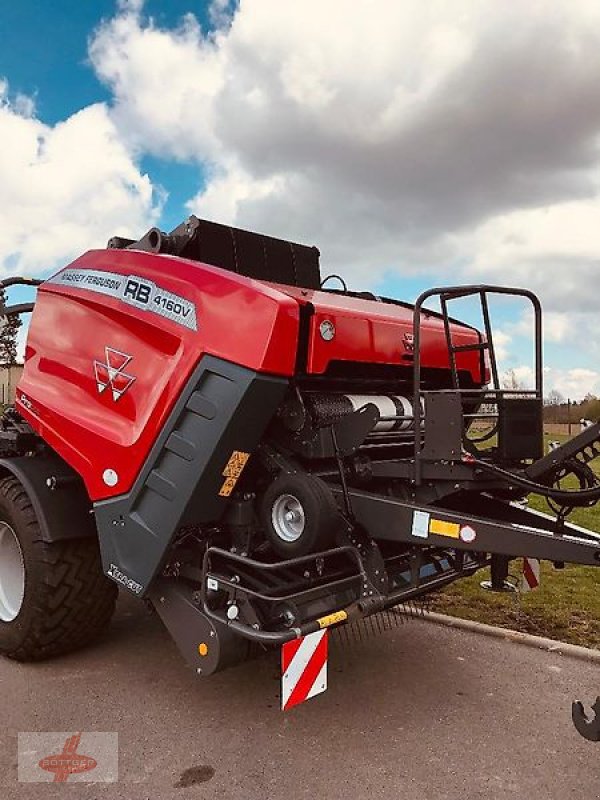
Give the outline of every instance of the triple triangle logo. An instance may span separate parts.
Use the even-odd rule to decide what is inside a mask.
[[[110,387],[114,402],[118,401],[123,394],[128,390],[136,378],[128,374],[124,371],[127,366],[132,360],[132,356],[107,346],[105,348],[105,362],[94,360],[94,369],[98,392],[101,394]]]

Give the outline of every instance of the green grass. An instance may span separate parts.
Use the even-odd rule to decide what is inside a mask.
[[[589,647],[600,648],[600,568],[567,565],[564,570],[558,570],[545,562],[542,566],[542,580],[540,589],[524,595],[500,595],[486,592],[480,588],[480,582],[488,577],[487,570],[467,579],[455,583],[432,597],[431,609],[442,613],[534,634]],[[600,504],[588,509],[575,509],[569,521],[600,533]],[[530,501],[530,507],[542,511],[549,511],[543,498],[533,497]],[[521,562],[517,561],[513,563],[513,571],[520,579]],[[547,436],[547,440],[560,440],[560,436]],[[596,470],[600,475],[600,464],[594,464]]]

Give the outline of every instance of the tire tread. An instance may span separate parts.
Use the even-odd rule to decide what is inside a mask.
[[[18,661],[38,661],[67,653],[85,646],[100,636],[107,626],[113,614],[118,592],[117,586],[103,574],[97,538],[89,537],[48,542],[43,539],[32,503],[16,478],[9,476],[0,480],[0,497],[13,507],[30,539],[30,551],[35,569],[42,577],[37,586],[35,598],[28,600],[26,591],[25,602],[30,602],[32,607],[31,621],[17,645],[11,648],[0,647],[6,656]]]

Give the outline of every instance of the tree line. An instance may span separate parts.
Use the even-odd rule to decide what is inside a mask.
[[[548,423],[560,424],[579,423],[582,419],[594,421],[600,421],[600,398],[589,393],[582,401],[572,401],[566,398],[558,390],[552,390],[544,400],[544,421]],[[502,376],[502,388],[517,392],[528,387],[519,379],[514,369],[510,369]]]
[[[0,317],[0,367],[10,366],[16,363],[17,359],[17,335],[22,323],[20,317],[16,316]],[[6,304],[6,290],[0,287],[0,309],[3,309]]]
[[[594,421],[600,420],[600,398],[589,393],[581,402],[567,400],[557,391],[552,391],[545,400],[544,415],[545,421],[549,423],[577,423],[583,419]]]

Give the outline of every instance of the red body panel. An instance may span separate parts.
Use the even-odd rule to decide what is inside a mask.
[[[413,358],[411,352],[405,343],[405,335],[413,335],[413,310],[404,306],[323,292],[271,284],[303,304],[311,303],[316,311],[311,318],[307,370],[313,374],[324,374],[331,361],[348,361],[384,364],[413,364]],[[449,356],[445,338],[443,321],[437,316],[424,314],[422,322],[421,349],[423,367],[450,369]],[[482,384],[480,356],[478,352],[464,352],[457,354],[457,369],[469,372],[475,384]],[[452,325],[452,339],[455,346],[479,343],[479,333],[471,328]],[[325,321],[333,322],[335,333],[333,340],[327,341],[319,334],[320,324]]]
[[[307,368],[309,373],[323,373],[332,360],[387,364],[411,363],[403,335],[412,333],[412,311],[399,306],[256,281],[219,268],[166,255],[155,255],[132,250],[89,251],[40,287],[28,335],[25,369],[17,391],[17,408],[44,440],[82,476],[93,501],[126,493],[135,481],[168,415],[202,355],[207,353],[259,372],[285,376],[294,375],[300,326],[300,306],[310,303],[315,308],[311,321]],[[169,296],[195,307],[196,323],[193,328],[164,314],[173,302],[145,307],[98,287],[114,284],[122,292],[133,276],[158,290],[157,301]],[[448,359],[442,321],[428,316],[424,321],[423,366],[448,368]],[[123,355],[123,373],[114,376],[123,392],[117,397],[98,381],[98,370],[106,383],[107,347]],[[459,366],[470,369],[474,382],[481,382],[479,353],[461,353]],[[470,328],[455,328],[455,343],[477,342],[479,334]],[[335,338],[326,342],[319,334],[319,324],[327,318],[336,326]],[[114,485],[105,478],[106,470],[116,473]]]
[[[298,303],[270,287],[226,271],[163,255],[156,256],[136,251],[107,250],[89,252],[69,266],[68,270],[91,270],[143,277],[196,303],[197,333],[172,321],[127,304],[121,300],[78,287],[44,283],[40,288],[28,335],[25,369],[17,391],[17,408],[41,436],[83,477],[92,500],[124,493],[131,487],[170,410],[203,353],[209,353],[257,371],[290,376],[294,369],[298,330]],[[132,357],[125,371],[136,379],[116,403],[109,390],[99,394],[93,362],[104,361],[107,346]],[[103,479],[104,470],[115,470],[119,481],[110,488]]]

